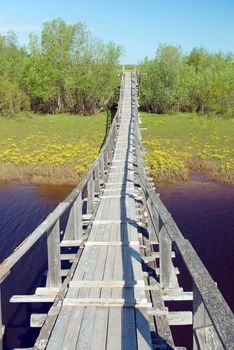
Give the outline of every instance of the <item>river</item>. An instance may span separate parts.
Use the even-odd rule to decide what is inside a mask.
[[[230,306],[234,311],[234,301],[233,297],[234,277],[233,271],[234,261],[234,237],[233,233],[234,221],[234,187],[211,181],[202,175],[193,174],[189,182],[175,185],[161,185],[157,187],[163,201],[172,215],[185,238],[189,239],[221,291]],[[20,242],[55,208],[57,204],[65,198],[72,188],[67,186],[36,185],[27,184],[21,185],[0,185],[0,261],[7,257]],[[18,263],[2,286],[3,300],[8,300],[11,294],[22,294],[33,293],[36,287],[40,285],[45,279],[44,272],[46,268],[46,251],[45,240],[41,239],[36,248],[34,248]],[[3,322],[8,326],[5,337],[5,348],[20,347],[27,347],[31,345],[38,333],[38,329],[29,329],[28,322],[30,313],[47,311],[48,306],[34,305],[20,305],[3,302]]]

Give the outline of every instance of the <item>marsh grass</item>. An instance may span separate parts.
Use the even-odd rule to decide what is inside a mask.
[[[60,115],[56,116],[48,115],[38,115],[24,116],[13,118],[0,117],[0,182],[5,182],[14,181],[21,182],[30,181],[36,183],[41,183],[76,184],[91,166],[99,151],[101,145],[105,136],[107,116],[106,113],[102,113],[97,116],[90,116]]]
[[[215,116],[211,117],[205,116],[201,116],[195,113],[180,113],[173,115],[161,115],[142,113],[142,128],[148,128],[142,131],[142,135],[145,151],[145,160],[151,174],[155,179],[156,182],[177,182],[187,180],[190,172],[193,171],[204,173],[213,179],[220,180],[226,183],[234,184],[234,120]]]

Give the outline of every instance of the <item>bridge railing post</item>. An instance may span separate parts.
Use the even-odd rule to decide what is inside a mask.
[[[104,165],[106,172],[108,168],[109,157],[109,153],[107,148],[104,152]]]
[[[87,185],[87,189],[88,193],[87,198],[87,213],[90,214],[93,212],[94,206],[94,184],[93,173],[92,173]]]
[[[164,225],[163,225],[159,233],[159,243],[160,265],[160,284],[163,289],[173,288],[173,275],[172,254],[172,243],[170,238]]]
[[[204,349],[208,346],[210,348],[218,349],[222,350],[224,348],[219,339],[206,309],[200,293],[199,292],[194,282],[193,284],[193,350],[197,350]]]
[[[51,229],[47,232],[47,240],[48,260],[48,264],[47,285],[49,287],[60,287],[61,285],[61,270],[60,249],[60,220],[58,219]]]
[[[96,193],[100,193],[100,174],[99,163],[98,163],[95,168],[94,175],[95,187],[95,191]]]
[[[66,227],[64,237],[65,240],[78,240],[82,238],[82,232],[83,234],[82,225],[82,208],[83,204],[82,197],[82,193],[80,192],[77,198],[73,204],[70,210],[70,211]]]
[[[104,158],[103,153],[101,153],[99,159],[99,165],[100,173],[100,177],[102,181],[102,183],[104,183],[105,177],[104,161]]]

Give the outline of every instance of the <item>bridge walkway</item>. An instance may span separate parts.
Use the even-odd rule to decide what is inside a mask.
[[[132,117],[131,74],[125,76],[125,84],[123,92],[122,109],[122,114],[113,158],[105,188],[100,197],[100,202],[93,225],[80,260],[72,279],[69,288],[47,346],[47,350],[68,349],[107,349],[111,350],[120,349],[151,349],[151,340],[146,310],[147,302],[145,295],[138,236],[137,222],[135,202],[134,173],[134,139]]]

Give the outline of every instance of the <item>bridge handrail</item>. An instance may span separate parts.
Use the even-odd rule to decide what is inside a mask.
[[[46,219],[30,234],[26,238],[20,245],[16,247],[12,254],[5,259],[0,265],[0,285],[4,280],[9,275],[12,268],[41,237],[52,228],[65,212],[72,206],[79,196],[87,186],[90,180],[93,180],[94,175],[96,170],[98,170],[97,176],[100,177],[101,176],[99,167],[101,162],[104,166],[102,172],[107,172],[108,168],[108,164],[114,145],[114,138],[117,131],[117,127],[119,122],[122,96],[122,90],[124,79],[124,74],[121,81],[120,92],[120,97],[117,110],[112,122],[110,129],[103,145],[99,153],[92,166],[88,172],[85,177],[73,191],[54,209],[52,213],[48,215]]]
[[[193,316],[194,328],[202,328],[207,329],[211,324],[214,328],[215,332],[217,336],[216,341],[220,342],[220,346],[224,349],[234,349],[234,318],[232,312],[218,288],[217,285],[212,278],[189,241],[183,236],[172,217],[153,188],[147,177],[145,170],[146,168],[142,155],[142,147],[137,104],[137,96],[133,107],[133,111],[135,126],[134,130],[136,149],[136,158],[138,162],[138,177],[146,199],[146,204],[149,215],[151,215],[153,210],[154,214],[152,217],[158,217],[158,223],[152,222],[156,237],[159,242],[159,250],[160,248],[160,231],[163,226],[164,229],[163,234],[167,234],[176,252],[182,259],[188,270],[193,282],[194,305]],[[201,309],[204,306],[204,315],[202,320]],[[163,272],[161,270],[160,277]],[[171,262],[171,253],[170,260]]]

